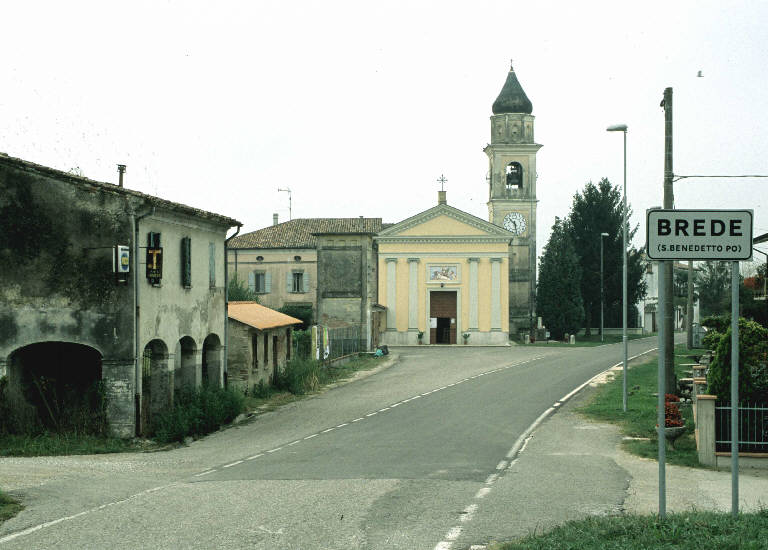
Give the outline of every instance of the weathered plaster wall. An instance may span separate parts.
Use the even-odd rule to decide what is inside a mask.
[[[245,391],[252,391],[255,386],[262,382],[266,385],[271,384],[275,369],[273,350],[273,337],[278,336],[278,346],[277,350],[278,362],[277,368],[280,373],[284,370],[288,360],[287,355],[289,347],[288,327],[282,327],[261,331],[238,321],[229,319],[229,334],[230,342],[228,356],[229,385]],[[253,336],[257,336],[257,362],[253,356]],[[265,359],[265,334],[266,338],[266,362]]]

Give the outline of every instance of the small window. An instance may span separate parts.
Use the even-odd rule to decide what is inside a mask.
[[[258,335],[253,333],[252,338],[252,367],[254,370],[258,368],[259,361],[258,360]]]
[[[257,256],[256,259],[258,261],[263,261],[264,259],[264,257],[262,256]]]
[[[254,271],[249,273],[249,279],[248,283],[249,289],[253,292],[261,294],[266,294],[271,292],[271,276],[269,272],[261,271]]]
[[[185,236],[181,241],[181,280],[183,288],[191,288],[191,238]]]
[[[299,293],[304,291],[303,272],[293,272],[292,277],[292,292]]]
[[[301,256],[296,255],[298,256],[294,256],[294,260],[297,262],[300,262],[302,258],[301,257]]]
[[[290,360],[291,359],[292,337],[292,331],[289,327],[287,330],[286,328],[286,360]]]
[[[509,191],[522,189],[523,179],[523,170],[521,165],[516,162],[510,162],[506,168],[506,190]]]
[[[263,359],[265,367],[268,365],[268,335],[265,333],[263,337]]]

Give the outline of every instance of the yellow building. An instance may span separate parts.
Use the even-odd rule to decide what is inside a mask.
[[[378,294],[380,304],[386,307],[386,319],[381,325],[381,343],[391,345],[417,345],[420,333],[424,344],[462,344],[468,334],[467,343],[473,345],[507,345],[509,338],[509,261],[512,232],[448,205],[444,191],[440,191],[438,205],[383,230],[375,238],[378,248]]]

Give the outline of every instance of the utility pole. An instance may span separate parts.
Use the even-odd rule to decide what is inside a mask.
[[[666,391],[673,394],[676,390],[676,379],[674,371],[674,338],[673,279],[674,261],[663,262],[664,270],[662,274],[664,278],[663,295],[659,295],[659,301],[663,301],[663,329],[665,342],[664,365]],[[663,100],[661,105],[664,109],[665,117],[664,177],[663,192],[663,209],[674,209],[673,175],[673,89],[669,87],[664,90]]]

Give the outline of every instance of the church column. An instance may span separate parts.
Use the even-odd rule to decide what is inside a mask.
[[[478,330],[479,324],[478,320],[479,300],[479,274],[478,276],[480,258],[470,256],[469,261],[469,330],[474,331]]]
[[[408,331],[418,331],[418,265],[421,259],[417,258],[408,258],[409,268],[409,302],[408,325]]]
[[[491,331],[501,331],[501,274],[502,258],[491,258],[492,275],[491,288]]]
[[[396,273],[397,258],[386,258],[387,268],[387,331],[396,331],[396,302],[397,298],[396,293],[397,284]]]

